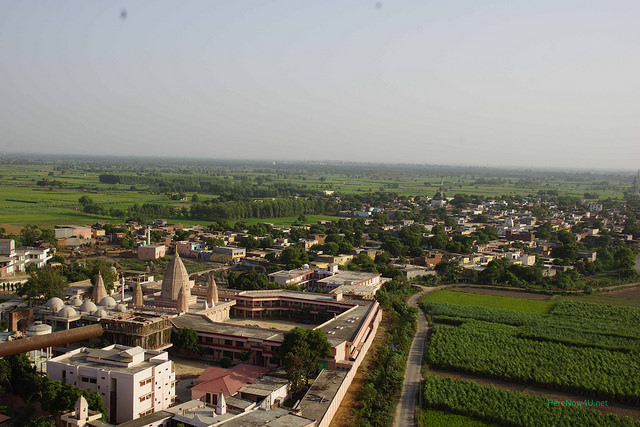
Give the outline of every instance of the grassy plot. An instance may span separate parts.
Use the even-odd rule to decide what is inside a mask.
[[[427,295],[422,300],[434,302],[442,302],[459,305],[503,309],[526,312],[527,313],[538,313],[547,314],[555,307],[555,302],[533,300],[471,293],[456,291],[441,290]]]

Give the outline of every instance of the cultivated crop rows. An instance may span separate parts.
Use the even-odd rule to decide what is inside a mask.
[[[529,426],[533,427],[548,426],[640,426],[640,422],[635,422],[628,417],[622,418],[609,414],[603,414],[595,410],[584,409],[599,404],[591,399],[573,402],[564,406],[554,406],[544,397],[525,395],[491,387],[480,386],[474,383],[433,376],[429,376],[424,380],[423,395],[423,402],[425,407],[435,408],[466,415],[479,419],[504,425]]]

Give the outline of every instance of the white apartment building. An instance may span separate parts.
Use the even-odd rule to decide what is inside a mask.
[[[167,408],[175,402],[175,374],[167,352],[147,350],[140,347],[131,347],[119,345],[112,345],[101,349],[94,349],[83,347],[54,358],[47,362],[47,373],[50,378],[66,384],[73,384],[83,389],[98,393],[108,411],[108,421],[115,424],[139,418]]]
[[[50,248],[35,248],[27,247],[15,249],[15,242],[11,239],[0,239],[0,277],[6,277],[17,273],[24,272],[29,264],[35,264],[35,268],[41,268],[45,266],[47,262],[53,257],[49,252]]]

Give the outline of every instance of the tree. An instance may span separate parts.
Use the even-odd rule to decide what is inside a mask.
[[[544,224],[540,225],[537,229],[535,233],[537,238],[548,240],[552,237],[551,236],[552,224],[549,222],[545,222]]]
[[[31,246],[37,241],[41,239],[41,231],[37,225],[27,224],[21,231],[21,241],[24,246]]]
[[[207,239],[206,245],[208,249],[212,249],[214,247],[224,246],[224,239],[220,238],[212,238],[214,237]]]
[[[448,261],[444,260],[439,262],[434,268],[438,273],[444,276],[445,280],[451,282],[455,282],[461,270],[461,268],[458,261],[453,259]]]
[[[280,357],[284,362],[284,366],[294,394],[296,394],[304,390],[307,384],[307,378],[317,372],[319,363],[319,359],[329,356],[332,348],[325,335],[321,330],[307,330],[297,327],[284,334],[284,341],[280,348]]]
[[[156,242],[161,240],[163,237],[163,231],[161,230],[153,230],[151,231],[150,232],[150,239],[152,242]]]
[[[565,245],[567,245],[572,244],[577,242],[577,238],[576,237],[572,232],[566,230],[562,230],[557,233],[557,239]]]
[[[308,254],[304,250],[304,249],[298,246],[289,246],[282,251],[280,255],[280,263],[285,264],[288,269],[293,269],[298,268],[305,264],[309,262],[309,258]]]
[[[35,270],[30,272],[30,277],[27,282],[18,289],[18,295],[25,296],[30,305],[36,301],[45,301],[53,297],[64,298],[68,285],[68,281],[57,269],[47,267]]]
[[[632,269],[635,265],[635,257],[633,252],[630,248],[622,247],[617,249],[613,255],[613,260],[614,266],[618,269],[623,270],[627,270]]]
[[[234,272],[230,272],[227,277],[229,289],[252,290],[271,289],[278,288],[277,284],[268,281],[268,277],[265,273],[261,273],[252,268],[252,269],[244,273],[238,275]]]
[[[194,352],[198,352],[198,337],[197,333],[194,329],[190,328],[183,328],[172,334],[172,343],[177,347]]]

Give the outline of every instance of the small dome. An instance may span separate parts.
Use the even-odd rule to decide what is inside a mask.
[[[30,325],[26,328],[26,331],[27,335],[40,335],[50,333],[52,332],[52,328],[50,325],[44,324],[40,322],[35,322],[34,324]]]
[[[97,310],[93,313],[93,316],[100,318],[107,317],[107,312],[103,309],[101,308]]]
[[[54,312],[57,312],[64,307],[64,303],[63,302],[60,298],[56,297],[49,299],[45,305],[49,308]]]
[[[97,306],[92,302],[90,301],[85,301],[80,307],[79,309],[81,312],[92,313],[97,310]]]
[[[78,296],[71,298],[70,303],[73,307],[78,307],[82,305],[82,301]]]
[[[117,305],[116,304],[115,300],[111,297],[104,297],[99,303],[98,305],[107,308],[113,308]]]
[[[76,316],[77,314],[76,310],[72,307],[68,306],[65,306],[57,312],[57,317],[70,318]]]
[[[127,311],[127,308],[125,304],[117,304],[116,308],[114,309],[119,312],[123,312]]]

